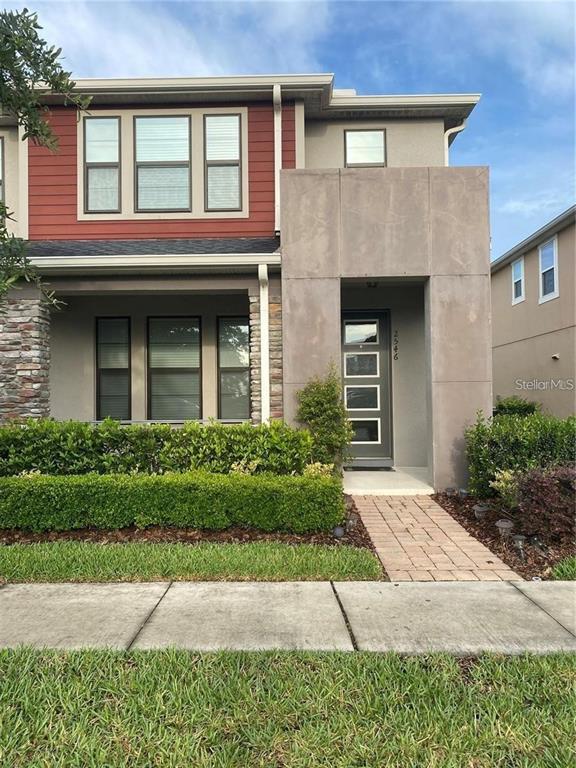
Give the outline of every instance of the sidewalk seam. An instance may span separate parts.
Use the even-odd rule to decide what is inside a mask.
[[[346,627],[353,647],[353,652],[360,651],[355,637],[353,632],[352,627],[346,612],[336,589],[334,582],[330,579],[330,584],[335,597],[345,622]]]
[[[567,632],[574,638],[576,638],[576,634],[559,620],[554,616],[527,594],[520,589],[515,582],[508,582],[519,592],[541,611],[551,618],[555,622]]]
[[[170,581],[165,589],[159,598],[153,606],[142,622],[126,648],[126,651],[130,651],[144,628],[147,624],[158,607],[164,598],[174,582]]]

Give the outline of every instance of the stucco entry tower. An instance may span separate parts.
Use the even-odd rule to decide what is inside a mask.
[[[491,356],[488,173],[485,167],[294,170],[282,173],[282,276],[284,384],[285,416],[290,422],[295,419],[295,392],[312,376],[325,374],[331,362],[341,369],[341,287],[347,280],[421,282],[424,292],[426,379],[426,434],[421,435],[427,446],[430,481],[436,489],[466,483],[464,431],[479,411],[491,413]],[[395,413],[397,423],[403,414]]]

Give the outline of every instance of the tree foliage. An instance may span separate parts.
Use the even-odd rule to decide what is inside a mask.
[[[23,139],[28,139],[53,151],[57,151],[58,143],[49,123],[45,118],[48,109],[42,99],[47,94],[56,94],[63,97],[64,103],[73,105],[80,109],[86,109],[89,102],[87,98],[74,92],[75,83],[60,63],[61,49],[51,46],[41,37],[37,14],[24,9],[15,11],[0,11],[0,109],[2,113],[12,116],[23,129]],[[52,295],[43,284],[40,276],[27,257],[25,241],[8,232],[7,222],[14,217],[0,201],[0,307],[4,301],[9,290],[22,280],[34,283],[42,292],[45,299],[53,304],[57,303]]]

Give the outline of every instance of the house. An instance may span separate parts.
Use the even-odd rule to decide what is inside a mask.
[[[241,77],[79,80],[76,88],[93,99],[88,113],[80,114],[56,96],[45,95],[51,124],[59,139],[58,153],[18,140],[18,128],[1,119],[5,201],[15,213],[15,232],[29,241],[29,254],[64,306],[51,314],[29,287],[14,292],[0,323],[0,411],[3,419],[49,416],[58,419],[182,422],[187,419],[296,420],[296,393],[312,376],[325,374],[332,364],[342,375],[346,403],[355,431],[353,447],[356,467],[424,467],[436,489],[465,482],[463,431],[479,410],[489,412],[492,404],[489,274],[488,173],[485,167],[448,167],[449,147],[478,101],[478,95],[363,96],[334,88],[332,74]]]
[[[495,396],[518,395],[541,403],[545,411],[564,418],[576,412],[576,269],[576,205],[567,210],[493,262],[491,268],[493,327],[493,375]]]

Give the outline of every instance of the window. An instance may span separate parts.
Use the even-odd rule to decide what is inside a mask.
[[[218,325],[218,355],[219,377],[219,419],[249,419],[250,413],[249,390],[250,386],[249,373],[249,323],[248,318],[219,318]]]
[[[372,167],[385,166],[386,162],[385,147],[385,130],[347,130],[345,133],[345,167]]]
[[[557,257],[557,241],[554,239],[540,246],[539,251],[540,281],[540,303],[553,299],[559,296],[558,272]]]
[[[371,320],[347,320],[345,323],[345,339],[344,341],[346,345],[355,344],[378,344],[378,325],[377,321]]]
[[[353,444],[359,444],[380,443],[380,419],[375,418],[373,419],[351,420],[351,424],[353,429],[353,436],[351,442]]]
[[[97,318],[96,325],[97,377],[97,419],[111,418],[121,420],[130,420],[131,416],[130,357],[130,319],[125,316],[115,318]]]
[[[120,119],[116,117],[86,117],[84,121],[84,168],[85,212],[97,213],[108,212],[118,212],[120,208]]]
[[[347,410],[351,411],[360,410],[379,410],[380,405],[379,400],[379,385],[345,385],[345,401]]]
[[[366,353],[362,352],[356,353],[345,353],[345,377],[375,377],[379,376],[379,354],[375,352]]]
[[[191,211],[190,165],[190,116],[169,116],[153,117],[147,116],[134,118],[136,212],[157,211]]]
[[[522,257],[512,263],[511,267],[512,277],[512,304],[516,304],[525,300],[524,278],[524,258]]]
[[[242,205],[241,196],[241,139],[240,114],[227,114],[225,115],[205,115],[204,122],[205,180],[205,211],[229,211],[240,210]]]
[[[148,318],[148,418],[156,420],[168,420],[180,421],[201,418],[201,345],[200,318],[183,317]]]

